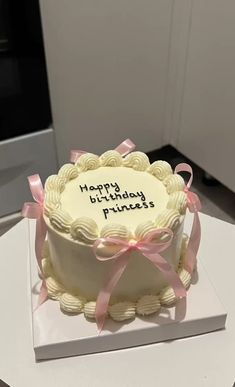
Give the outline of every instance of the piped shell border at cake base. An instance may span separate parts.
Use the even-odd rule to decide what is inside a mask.
[[[176,299],[173,289],[167,285],[159,294],[147,294],[142,296],[135,302],[129,301],[127,300],[116,302],[108,307],[108,316],[115,321],[119,322],[133,319],[137,316],[143,316],[141,317],[152,315],[161,311],[161,307],[171,307],[175,305]],[[63,287],[55,277],[50,261],[50,257],[46,241],[44,249],[45,255],[42,261],[42,265],[48,291],[48,295],[50,299],[59,301],[61,311],[67,314],[75,314],[84,313],[85,318],[89,320],[95,320],[96,301],[87,299],[77,294],[71,294]],[[191,275],[184,267],[184,258],[187,241],[185,237],[183,238],[181,249],[181,256],[178,269],[177,271],[182,282],[185,288],[188,289],[191,283]]]

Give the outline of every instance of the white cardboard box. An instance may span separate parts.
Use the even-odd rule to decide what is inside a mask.
[[[33,312],[37,303],[38,291],[40,284],[36,264],[36,260],[34,250],[34,228],[31,222],[30,233],[30,246],[29,250],[30,266],[31,288],[33,337],[35,356],[37,360],[42,360],[63,357],[99,352],[118,349],[182,338],[206,333],[224,328],[227,315],[216,294],[215,290],[211,284],[203,267],[199,260],[198,265],[198,271],[191,286],[187,293],[187,301],[180,301],[176,307],[170,308],[162,308],[160,314],[145,318],[138,317],[123,324],[108,319],[103,330],[99,336],[95,322],[87,321],[82,314],[75,316],[70,316],[63,314],[60,310],[58,301],[48,300],[36,310]]]

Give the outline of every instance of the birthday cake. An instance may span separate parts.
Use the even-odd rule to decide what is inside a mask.
[[[104,322],[104,318],[108,316],[117,321],[122,321],[140,315],[148,315],[158,312],[162,306],[172,306],[179,296],[183,296],[191,281],[192,270],[188,270],[185,260],[188,239],[183,233],[184,218],[188,204],[187,191],[184,180],[179,173],[173,173],[171,166],[166,161],[156,161],[151,164],[146,154],[136,151],[129,152],[124,145],[124,151],[121,147],[107,151],[100,156],[90,153],[78,154],[75,163],[68,163],[62,166],[56,175],[49,176],[45,182],[43,206],[43,220],[46,225],[47,237],[42,254],[42,268],[48,297],[57,300],[62,312],[70,314],[84,313],[86,318],[100,320],[100,328]]]

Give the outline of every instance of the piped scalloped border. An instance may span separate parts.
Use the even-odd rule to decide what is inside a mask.
[[[84,316],[88,319],[95,319],[96,300],[87,300],[83,297],[78,295],[74,295],[67,291],[56,279],[50,261],[50,255],[46,240],[45,244],[42,265],[44,274],[46,281],[48,291],[48,295],[50,299],[59,301],[61,310],[67,314],[75,314],[84,313]],[[176,302],[176,298],[173,289],[168,286],[159,293],[157,294],[144,295],[135,302],[127,301],[116,302],[108,307],[108,315],[115,321],[122,321],[135,318],[136,315],[147,316],[159,312],[162,306],[167,307],[173,306]],[[185,253],[188,241],[188,237],[184,236],[181,247],[181,256],[177,272],[185,288],[188,289],[191,283],[191,275],[184,267],[184,261]]]
[[[169,227],[174,231],[181,222],[187,207],[186,195],[183,191],[185,185],[182,176],[173,173],[171,166],[167,162],[160,160],[150,164],[147,155],[142,152],[132,152],[123,158],[116,150],[105,151],[100,157],[90,153],[83,154],[75,164],[64,164],[60,169],[57,175],[52,175],[47,178],[45,185],[45,190],[44,213],[49,219],[50,223],[55,230],[71,236],[72,240],[91,245],[94,243],[97,238],[102,237],[104,233],[103,229],[99,230],[98,226],[92,219],[83,217],[74,219],[66,212],[61,207],[60,196],[65,188],[67,182],[75,178],[80,174],[89,170],[93,170],[103,166],[118,167],[122,166],[143,172],[147,172],[151,174],[165,185],[169,198],[166,209],[156,218],[155,222],[147,221],[138,225],[134,233],[127,229],[124,231],[125,226],[121,225],[116,225],[115,235],[119,236],[118,231],[122,232],[120,236],[127,240],[133,238],[140,240],[147,231],[152,230],[162,227]],[[105,231],[106,237],[109,233],[106,226]]]

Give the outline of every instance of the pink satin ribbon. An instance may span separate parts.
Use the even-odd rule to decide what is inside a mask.
[[[82,150],[71,150],[70,153],[70,162],[75,163],[79,158],[82,154],[85,154],[89,152]]]
[[[24,203],[23,207],[21,212],[22,216],[31,219],[36,219],[36,224],[35,247],[35,251],[37,262],[41,272],[42,282],[39,296],[38,301],[38,307],[47,299],[47,291],[45,279],[43,275],[42,264],[42,254],[43,244],[45,240],[46,234],[46,226],[45,222],[43,218],[43,210],[44,192],[40,177],[37,173],[36,175],[29,176],[28,179],[30,189],[35,202],[28,202]]]
[[[129,153],[135,149],[135,144],[129,139],[127,139],[125,140],[114,149],[123,156],[125,156]],[[88,153],[87,151],[81,150],[71,150],[70,155],[70,161],[74,163],[77,161],[82,154]]]
[[[182,172],[186,172],[190,173],[190,177],[188,182],[184,190],[187,195],[187,205],[190,212],[194,214],[193,223],[189,240],[188,245],[186,250],[185,263],[184,265],[186,269],[191,275],[196,265],[196,259],[200,243],[201,235],[201,228],[200,221],[198,213],[201,209],[201,204],[198,195],[194,193],[189,190],[191,186],[193,179],[193,173],[192,168],[187,163],[181,163],[176,166],[174,173]]]
[[[173,268],[159,253],[167,249],[171,244],[173,236],[173,232],[167,228],[162,228],[149,233],[147,235],[142,241],[126,241],[117,237],[98,238],[93,247],[96,258],[100,261],[104,261],[113,260],[114,262],[112,267],[106,278],[102,288],[98,295],[96,303],[96,313],[95,311],[97,325],[99,332],[102,330],[107,312],[110,298],[113,291],[120,279],[128,264],[130,257],[130,255],[133,250],[137,250],[149,260],[155,267],[161,271],[166,280],[173,289],[177,298],[181,298],[186,296],[186,291],[178,275]],[[118,246],[118,251],[113,255],[108,257],[100,256],[99,253],[99,248],[108,247],[111,246]],[[154,238],[159,237],[164,234],[169,238],[165,241],[153,241]]]
[[[123,156],[125,156],[134,150],[136,146],[130,139],[127,139],[125,140],[114,149]]]

